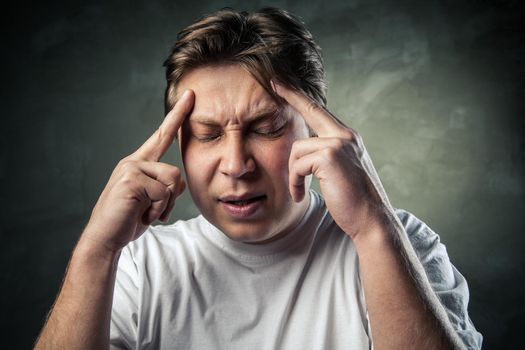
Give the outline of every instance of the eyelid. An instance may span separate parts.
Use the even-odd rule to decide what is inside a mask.
[[[255,129],[256,128],[262,126],[275,127],[279,127],[287,123],[287,119],[282,116],[282,114],[278,113],[278,111],[275,112],[267,117],[257,121],[253,124]]]
[[[280,126],[269,128],[271,129],[267,131],[263,130],[265,131],[256,128],[251,131],[255,133],[255,134],[265,136],[273,136],[278,134],[286,127],[287,123],[287,121],[285,121]]]
[[[211,142],[216,140],[222,136],[222,134],[213,134],[201,136],[198,136],[194,134],[194,136],[198,141],[206,143],[207,142]]]
[[[278,110],[264,118],[257,121],[250,127],[246,130],[246,132],[265,137],[272,137],[276,136],[285,128],[288,123],[287,119],[282,117]],[[192,121],[190,128],[192,135],[200,142],[209,142],[216,141],[225,133],[221,126],[209,123],[204,123],[200,121]],[[201,131],[196,131],[196,127],[199,128],[199,126],[205,129]]]
[[[214,128],[205,130],[201,130],[199,131],[194,128],[190,128],[190,134],[196,139],[200,142],[209,142],[217,139],[223,135],[223,131],[218,128]]]

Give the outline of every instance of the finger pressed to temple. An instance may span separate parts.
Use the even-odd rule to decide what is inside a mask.
[[[134,154],[136,158],[146,160],[155,161],[159,161],[173,143],[179,129],[185,119],[189,114],[193,106],[195,96],[192,90],[186,90],[180,97],[171,111],[166,116],[163,122],[155,132]]]
[[[320,137],[327,136],[336,136],[341,127],[341,123],[318,103],[309,97],[297,91],[291,89],[272,80],[272,85],[276,93],[280,96],[297,111],[301,114],[310,128]]]

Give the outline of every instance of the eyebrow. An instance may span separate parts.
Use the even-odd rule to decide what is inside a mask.
[[[247,124],[253,124],[261,122],[270,119],[276,119],[280,114],[283,108],[278,107],[274,107],[274,108],[263,110],[255,114],[255,116],[251,117],[244,122]],[[196,123],[203,124],[211,126],[217,126],[222,125],[210,117],[196,115],[198,116],[193,116],[189,119],[190,123]]]

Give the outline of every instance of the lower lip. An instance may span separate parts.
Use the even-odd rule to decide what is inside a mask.
[[[225,211],[231,216],[235,218],[241,218],[239,219],[247,218],[255,214],[262,205],[265,198],[261,198],[257,200],[245,205],[241,206],[225,202],[220,202]]]

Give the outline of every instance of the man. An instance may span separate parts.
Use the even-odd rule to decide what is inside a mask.
[[[113,172],[73,253],[61,291],[38,341],[36,348],[99,349],[115,348],[248,349],[369,349],[427,349],[480,348],[481,336],[474,328],[467,314],[468,290],[464,279],[451,264],[437,235],[410,213],[392,208],[359,135],[326,110],[324,74],[320,51],[307,30],[296,18],[282,10],[264,9],[251,15],[224,9],[203,19],[183,30],[167,62],[166,117],[161,126],[137,151],[122,160]],[[165,223],[186,185],[203,216],[166,226],[149,226],[158,219]],[[159,161],[176,138],[180,147],[186,176],[185,182],[178,167]],[[309,190],[312,174],[320,180],[321,195]]]

